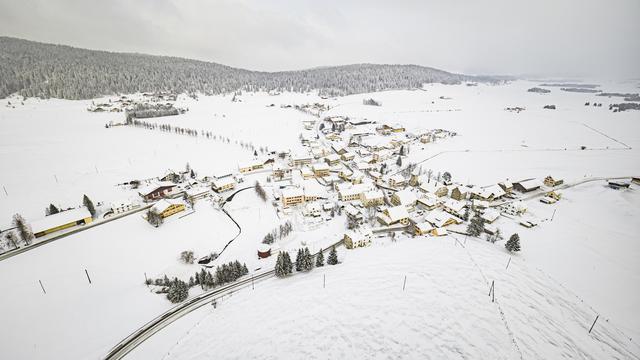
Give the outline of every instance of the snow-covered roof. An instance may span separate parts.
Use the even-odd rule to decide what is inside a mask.
[[[138,192],[143,195],[148,195],[154,191],[160,188],[165,187],[174,187],[177,185],[176,184],[166,181],[160,181],[158,182],[152,182],[138,189]]]
[[[326,160],[331,162],[338,161],[340,160],[340,156],[336,154],[330,154],[325,157]]]
[[[414,205],[416,201],[416,195],[409,189],[405,189],[395,193],[394,195],[402,205]]]
[[[462,201],[458,201],[454,199],[447,199],[443,204],[445,207],[457,213],[461,212],[464,208],[466,205],[466,203]]]
[[[400,174],[395,174],[391,176],[390,176],[388,180],[390,181],[388,182],[392,181],[396,183],[400,183],[405,181],[405,178]]]
[[[382,191],[380,190],[373,190],[364,193],[364,199],[367,200],[379,199],[384,197],[384,195]]]
[[[391,207],[386,210],[389,217],[392,222],[394,222],[398,221],[402,219],[409,218],[409,214],[405,205],[399,205],[399,206]]]
[[[235,180],[231,177],[224,177],[226,178],[214,179],[212,182],[213,186],[216,188],[221,188],[223,187],[231,184],[235,184]]]
[[[518,184],[524,188],[528,190],[531,190],[536,188],[542,186],[542,183],[537,179],[528,179],[530,180],[521,181],[516,183]]]
[[[290,187],[282,190],[282,197],[285,198],[290,198],[295,197],[304,196],[304,191],[302,188],[298,187]]]
[[[500,217],[500,213],[497,211],[493,209],[487,209],[481,216],[481,218],[490,223],[494,222],[496,219]]]
[[[33,232],[36,233],[62,225],[77,221],[83,219],[92,217],[86,207],[80,207],[80,208],[69,210],[63,211],[56,214],[50,215],[35,221],[31,222],[31,227]]]
[[[426,233],[424,232],[429,232],[434,229],[433,228],[433,227],[429,222],[425,221],[424,222],[420,222],[415,224],[414,226],[421,232]]]
[[[324,163],[318,163],[313,165],[313,170],[316,171],[327,171],[330,169],[328,164]]]
[[[352,230],[348,230],[344,233],[355,242],[359,241],[363,241],[371,238],[372,236],[372,231],[368,229],[364,230],[365,229],[356,229]]]
[[[440,227],[444,226],[445,223],[451,219],[455,219],[457,223],[462,221],[458,218],[450,214],[440,210],[434,210],[429,213],[425,219],[425,220],[429,222],[436,227]]]
[[[173,199],[162,199],[155,203],[151,208],[152,211],[159,214],[163,212],[169,207],[173,205],[177,205],[184,204],[181,200]]]

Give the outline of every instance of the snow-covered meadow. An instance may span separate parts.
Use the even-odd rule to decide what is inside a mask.
[[[319,357],[375,357],[386,352],[404,358],[418,356],[519,357],[510,339],[514,338],[525,358],[583,357],[587,358],[638,357],[638,346],[624,338],[640,336],[638,269],[640,196],[637,189],[615,192],[599,181],[563,191],[563,200],[551,206],[531,201],[530,212],[545,219],[557,208],[556,218],[528,231],[503,219],[498,220],[506,233],[520,232],[524,248],[507,272],[502,270],[507,257],[501,245],[467,242],[477,268],[465,250],[454,246],[452,237],[405,241],[342,253],[343,265],[286,280],[269,280],[252,292],[241,291],[204,319],[191,316],[180,321],[202,322],[187,336],[171,327],[156,335],[170,344],[180,341],[169,358],[186,359],[216,353],[238,358],[283,356],[300,350],[302,344],[314,343],[308,355]],[[13,213],[20,213],[30,220],[41,218],[47,205],[77,206],[85,193],[103,203],[137,195],[116,185],[125,181],[162,175],[168,168],[181,169],[188,162],[201,176],[232,172],[254,154],[234,143],[235,139],[274,149],[302,149],[298,138],[309,115],[279,105],[319,102],[333,106],[325,115],[343,115],[406,125],[408,131],[439,128],[458,132],[458,136],[412,147],[408,159],[436,172],[450,171],[456,181],[485,185],[504,180],[553,175],[571,182],[589,176],[640,176],[640,115],[636,112],[613,113],[607,109],[612,99],[554,89],[545,96],[525,91],[539,83],[520,81],[500,86],[429,85],[422,91],[391,91],[323,100],[315,94],[286,94],[245,93],[234,103],[229,96],[201,96],[198,101],[181,96],[177,105],[190,107],[185,115],[149,120],[189,128],[209,130],[233,140],[229,143],[129,127],[104,128],[109,121],[123,121],[123,113],[87,113],[91,101],[28,100],[12,109],[4,106],[7,100],[0,100],[0,162],[5,170],[0,180],[0,224],[8,224]],[[129,333],[171,306],[164,296],[150,293],[143,283],[144,275],[189,274],[199,268],[178,263],[178,252],[192,248],[199,256],[218,249],[237,234],[237,227],[223,214],[202,200],[193,215],[172,219],[156,230],[137,214],[66,238],[0,262],[0,281],[7,289],[0,298],[4,326],[0,330],[2,349],[10,359],[98,358]],[[242,226],[242,232],[219,261],[244,260],[251,269],[271,267],[273,259],[258,261],[254,252],[262,237],[281,221],[271,204],[261,202],[252,190],[240,193],[226,208]],[[339,238],[343,225],[341,218],[314,230],[295,232],[281,244],[285,249]],[[509,330],[495,305],[486,300],[486,278],[499,281],[497,293]],[[584,330],[598,313],[608,320],[590,337]],[[602,84],[605,91],[632,91],[631,84]],[[294,339],[283,348],[270,346],[277,334]],[[243,338],[243,347],[232,341],[211,341],[227,333]],[[142,346],[132,358],[158,358]],[[382,101],[382,107],[362,106],[364,97]],[[408,275],[408,291],[400,292],[403,275]],[[603,107],[584,107],[585,101],[603,102]],[[321,274],[327,273],[327,291],[321,289]],[[527,109],[518,113],[503,110],[517,105]],[[94,282],[88,286],[83,269],[88,269]],[[42,280],[48,292],[44,296],[37,280]],[[557,110],[542,110],[546,104],[556,104]]]

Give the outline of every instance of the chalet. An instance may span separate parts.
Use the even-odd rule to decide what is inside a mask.
[[[354,172],[349,169],[345,167],[338,173],[339,178],[345,180],[343,181],[348,181],[350,182],[354,174]]]
[[[477,210],[478,209],[485,209],[489,207],[489,202],[487,201],[477,199],[473,199],[472,202],[472,208]]]
[[[457,217],[441,210],[433,210],[426,216],[425,220],[430,223],[435,227],[439,228],[454,224],[461,224],[463,221]]]
[[[380,214],[378,216],[378,220],[383,224],[388,226],[398,224],[405,225],[409,225],[409,215],[406,207],[402,205],[398,206],[387,208]]]
[[[349,219],[354,222],[361,224],[364,222],[364,217],[362,213],[359,209],[354,206],[350,204],[348,204],[344,207],[344,211],[348,219]]]
[[[272,173],[273,178],[280,180],[286,179],[290,179],[292,175],[292,170],[288,167],[283,165],[277,164],[273,166]]]
[[[405,189],[400,191],[396,192],[391,196],[390,200],[392,204],[397,206],[399,205],[403,205],[410,209],[414,208],[417,200],[416,195],[409,189]]]
[[[453,199],[447,199],[443,204],[443,210],[455,216],[459,217],[463,217],[464,215],[464,210],[466,207],[466,203],[462,201],[460,201]]]
[[[172,183],[168,182],[159,182],[155,183],[151,183],[148,185],[138,189],[139,195],[146,201],[151,201],[159,199],[169,195],[173,194],[176,187],[176,185]]]
[[[438,205],[437,199],[434,195],[430,194],[426,194],[426,195],[417,199],[417,205],[427,210],[431,210],[435,209]]]
[[[330,172],[330,170],[329,165],[321,163],[318,163],[313,165],[313,172],[316,177],[321,177],[328,176]]]
[[[539,189],[542,184],[541,184],[539,180],[535,179],[528,179],[530,180],[526,180],[518,182],[514,182],[513,184],[513,188],[517,191],[523,193],[525,193],[533,191]]]
[[[448,235],[448,233],[447,229],[443,228],[434,228],[431,233],[432,236],[444,236]]]
[[[50,215],[44,218],[31,223],[31,228],[34,235],[37,238],[59,231],[81,225],[92,223],[92,217],[86,207],[82,207],[75,209],[63,211],[56,214]]]
[[[348,152],[348,151],[349,150],[342,146],[337,144],[333,144],[332,146],[331,144],[331,148],[336,154],[341,155],[342,155]]]
[[[434,181],[432,182],[422,183],[419,187],[420,190],[425,193],[430,193],[440,197],[446,196],[448,193],[448,188],[444,184],[440,184]]]
[[[185,210],[185,204],[178,200],[168,199],[162,199],[157,202],[152,206],[150,210],[161,216],[162,218],[166,218],[177,213],[181,212]]]
[[[222,178],[212,179],[212,188],[215,192],[220,193],[232,190],[235,188],[236,184],[235,180],[231,177],[226,177]]]
[[[372,234],[371,230],[367,230],[355,229],[357,230],[352,230],[345,232],[344,237],[344,244],[347,249],[352,249],[360,247],[364,247],[371,244]]]
[[[321,216],[322,208],[320,204],[316,203],[307,203],[305,207],[304,212],[303,212],[305,216],[314,217],[319,217]]]
[[[554,187],[560,185],[564,183],[564,180],[560,179],[555,179],[551,176],[547,176],[544,180],[544,185],[550,187]]]
[[[389,159],[393,156],[393,152],[389,150],[382,150],[372,153],[372,157],[375,162],[382,162]]]
[[[396,174],[391,176],[387,179],[387,181],[390,187],[400,187],[405,185],[406,183],[406,179],[400,174]]]
[[[432,225],[428,222],[424,222],[414,223],[413,228],[415,236],[416,235],[420,236],[425,235],[429,235],[434,229]]]
[[[257,252],[258,258],[263,259],[261,258],[266,258],[270,256],[271,256],[271,247],[267,244],[261,244],[258,249]]]
[[[374,206],[378,206],[383,204],[384,202],[384,194],[379,190],[373,190],[371,191],[365,192],[362,196],[362,204],[367,207]]]
[[[324,161],[330,166],[335,166],[339,164],[340,162],[340,156],[336,154],[330,154],[324,158]]]
[[[303,179],[310,179],[315,177],[315,174],[311,168],[307,166],[305,166],[300,169],[301,176],[302,174]]]
[[[470,192],[470,196],[472,199],[476,199],[484,201],[491,201],[499,199],[506,195],[505,191],[501,187],[497,185],[493,185],[488,187],[472,189]]]

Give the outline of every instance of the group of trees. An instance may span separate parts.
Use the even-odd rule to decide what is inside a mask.
[[[367,99],[363,99],[363,105],[380,106],[382,106],[382,103],[373,99],[374,98],[371,98]]]
[[[237,90],[256,91],[284,91],[307,92],[318,88],[322,95],[331,96],[370,92],[388,89],[404,89],[421,87],[425,83],[458,83],[462,81],[480,81],[489,79],[454,74],[431,68],[413,65],[385,65],[363,64],[317,68],[297,71],[263,72],[245,70],[214,63],[171,57],[116,53],[75,48],[67,46],[53,45],[6,37],[0,37],[0,94],[0,99],[17,92],[26,97],[77,99],[89,99],[111,94],[153,91],[170,91],[176,93],[196,93],[213,94],[230,93]]]
[[[267,244],[272,244],[276,238],[279,239],[285,238],[287,236],[293,231],[293,227],[291,221],[287,221],[282,224],[277,228],[274,229],[263,238],[262,243]]]
[[[159,227],[163,222],[163,217],[152,209],[149,209],[146,214],[146,218],[148,222],[152,225],[156,227]]]
[[[186,264],[193,264],[195,260],[194,252],[190,250],[185,250],[187,251],[182,251],[180,255],[180,260]]]
[[[12,219],[11,223],[14,229],[7,231],[4,235],[4,242],[5,244],[14,248],[18,248],[18,242],[21,241],[25,245],[30,245],[35,237],[29,225],[25,219],[19,214],[15,214]],[[5,248],[0,240],[0,249]]]
[[[311,270],[315,267],[320,267],[324,266],[324,255],[322,251],[319,251],[315,258],[315,263],[312,255],[307,247],[298,250],[295,261],[295,270],[298,272],[306,272]],[[293,273],[294,265],[291,260],[289,253],[285,251],[281,251],[278,255],[275,266],[275,274],[279,277],[285,277]],[[332,265],[338,264],[338,257],[336,248],[333,246],[327,259],[327,264]]]
[[[266,202],[267,200],[267,195],[264,189],[260,184],[258,181],[256,181],[254,186],[256,193],[262,200]]]
[[[471,220],[467,227],[467,233],[471,236],[478,237],[486,231],[484,227],[485,221],[476,213]],[[520,243],[520,239],[518,234],[514,232],[510,237],[508,241],[506,242],[505,247],[509,252],[517,252],[521,250]],[[492,243],[494,243],[503,239],[500,229],[496,229],[495,234],[488,234],[486,240]]]

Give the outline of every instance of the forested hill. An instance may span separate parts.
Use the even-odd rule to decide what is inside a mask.
[[[166,90],[181,93],[199,92],[207,94],[214,94],[240,90],[280,90],[303,91],[318,89],[324,94],[339,95],[369,92],[390,89],[419,88],[425,82],[456,83],[467,80],[480,81],[484,79],[450,73],[432,68],[413,65],[385,65],[363,64],[318,68],[298,71],[270,72],[249,71],[214,63],[171,57],[89,50],[66,46],[41,43],[7,37],[0,37],[0,99],[16,92],[27,97],[78,99],[87,99],[109,94],[143,92]]]

